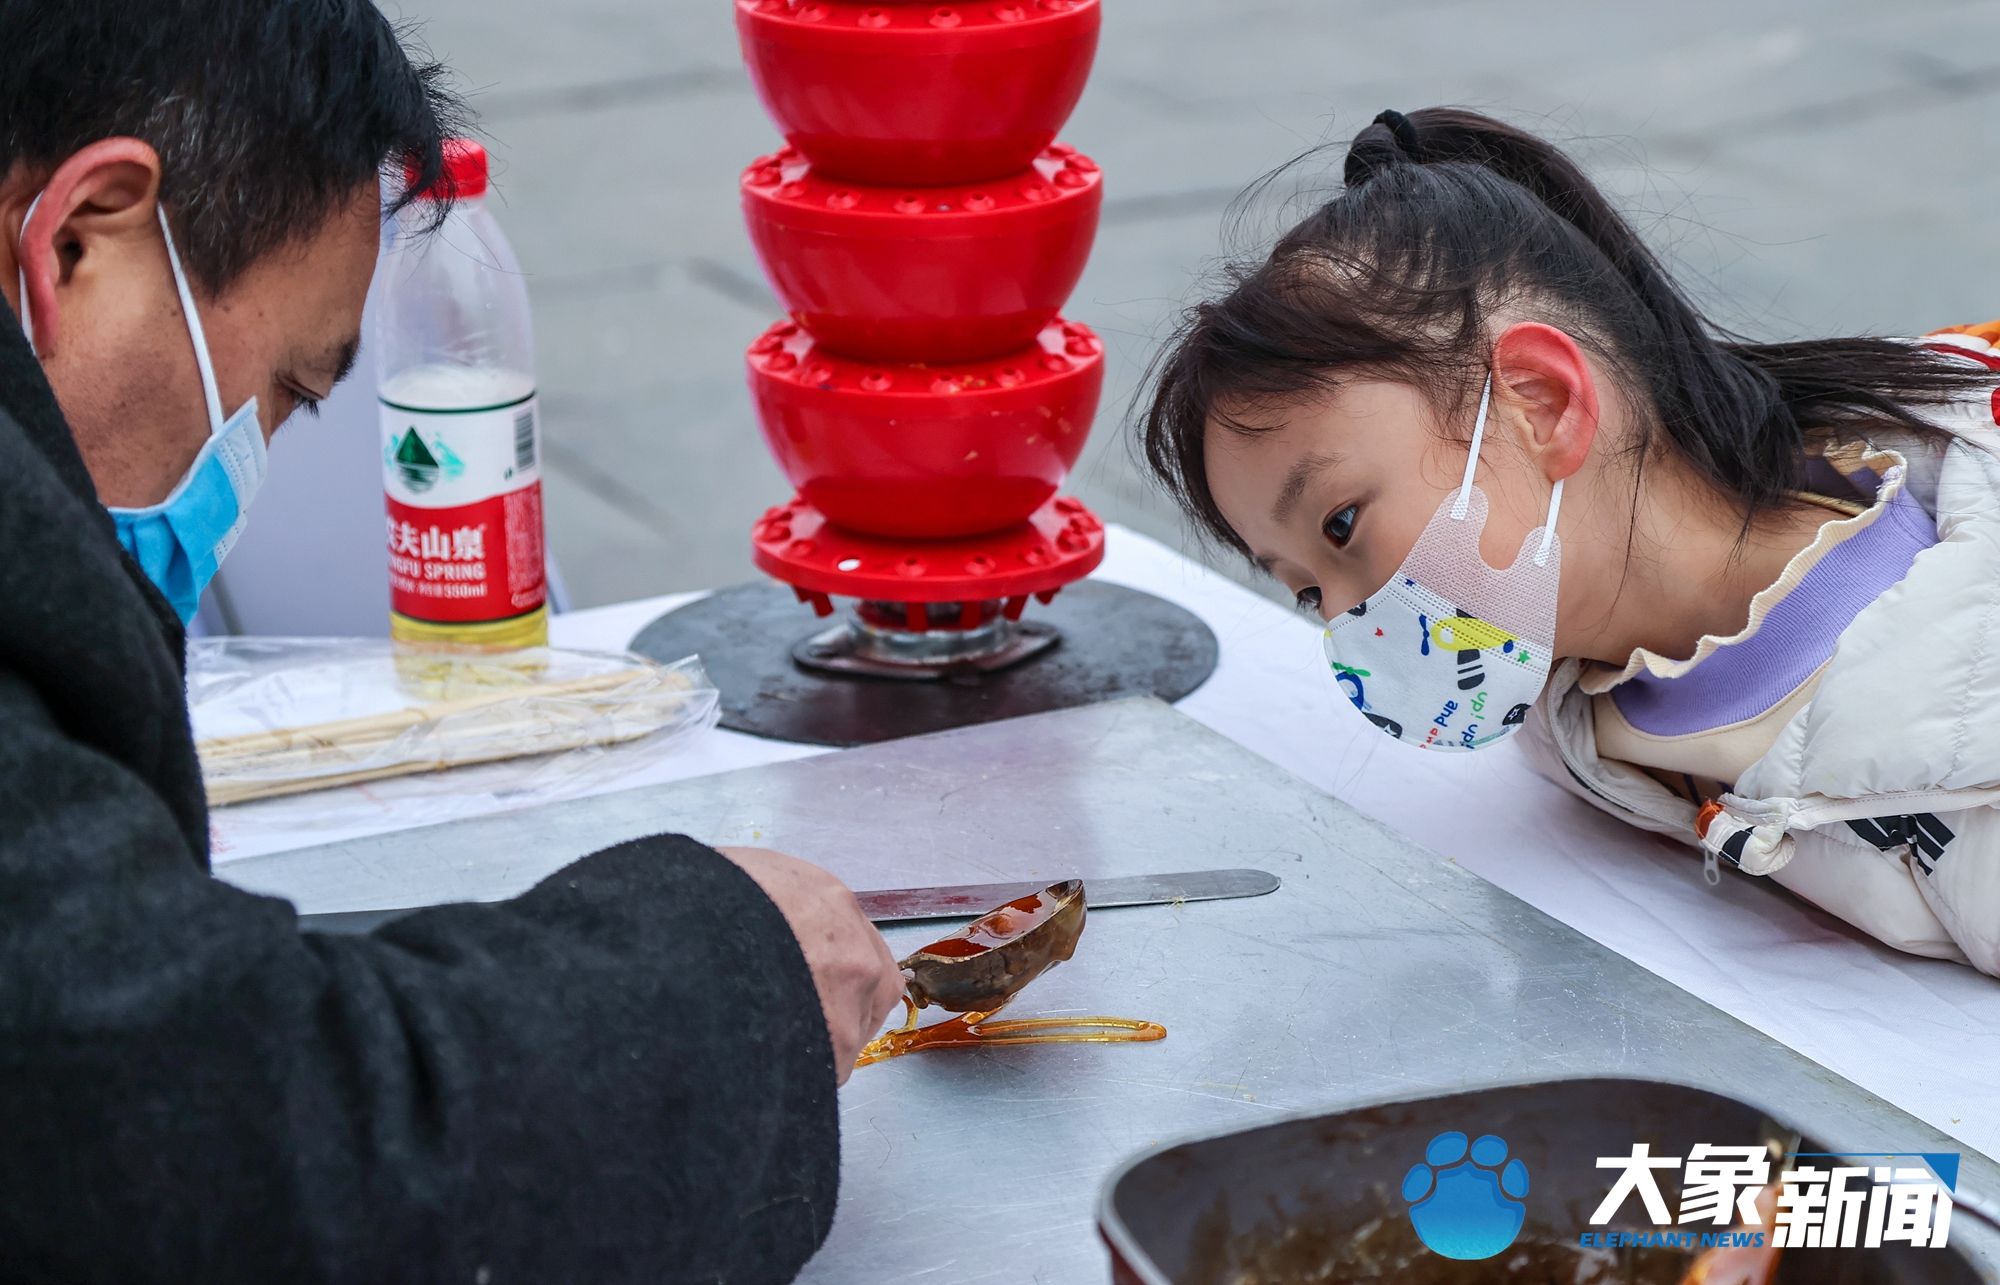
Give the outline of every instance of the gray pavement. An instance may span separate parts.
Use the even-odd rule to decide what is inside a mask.
[[[1103,515],[1192,550],[1194,543],[1133,464],[1125,412],[1149,355],[1218,255],[1276,227],[1281,210],[1260,206],[1233,240],[1224,214],[1243,185],[1306,148],[1345,138],[1378,110],[1452,102],[1494,111],[1569,144],[1727,323],[1760,337],[1909,332],[2000,315],[2000,250],[1984,217],[2000,203],[1991,121],[2000,116],[2000,53],[1992,4],[1935,2],[1920,6],[1836,0],[1670,0],[1650,5],[1458,0],[1110,0],[1092,84],[1063,136],[1103,164],[1108,202],[1092,263],[1067,312],[1105,335],[1112,365],[1105,406],[1070,488]],[[778,141],[738,62],[730,0],[402,0],[388,11],[423,24],[428,44],[462,73],[495,158],[502,219],[532,278],[548,444],[550,536],[577,606],[749,579],[748,525],[789,490],[763,447],[742,382],[742,347],[778,314],[739,221],[735,179],[745,161]],[[1331,183],[1338,151],[1318,168]]]

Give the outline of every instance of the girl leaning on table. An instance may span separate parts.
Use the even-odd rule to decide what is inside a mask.
[[[1347,152],[1344,188],[1190,314],[1159,363],[1142,433],[1150,465],[1198,525],[1276,577],[1322,618],[1331,677],[1374,727],[1406,744],[1453,751],[1489,746],[1515,732],[1540,771],[1608,813],[1698,847],[1712,882],[1723,863],[1773,880],[1898,949],[2000,972],[2000,360],[1984,328],[1906,340],[1856,337],[1756,345],[1725,336],[1708,323],[1601,193],[1554,146],[1475,112],[1439,108],[1379,115]]]

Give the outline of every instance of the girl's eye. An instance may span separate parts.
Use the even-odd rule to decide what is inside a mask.
[[[1355,524],[1358,517],[1358,506],[1350,505],[1338,511],[1327,518],[1322,527],[1324,535],[1338,547],[1345,547],[1352,537]]]
[[[1312,586],[1299,591],[1294,597],[1298,611],[1317,617],[1320,613],[1321,601],[1321,593],[1318,587]]]

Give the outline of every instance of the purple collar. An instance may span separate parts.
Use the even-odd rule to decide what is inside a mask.
[[[1770,609],[1758,631],[1743,641],[1721,646],[1680,677],[1660,677],[1643,670],[1609,692],[1618,710],[1635,729],[1656,736],[1678,736],[1720,728],[1756,717],[1782,702],[1831,657],[1841,633],[1863,609],[1904,578],[1917,555],[1938,542],[1934,523],[1924,509],[1902,490],[1875,522],[1831,548],[1797,585]]]

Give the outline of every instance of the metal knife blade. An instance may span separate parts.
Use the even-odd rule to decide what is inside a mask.
[[[1254,897],[1274,892],[1282,883],[1277,876],[1252,868],[1086,880],[1086,906],[1093,910],[1125,906]],[[866,914],[876,925],[979,916],[1011,900],[1060,881],[1060,876],[1041,881],[867,891],[856,894]],[[362,934],[418,908],[402,908],[309,914],[301,916],[302,926],[313,931]]]
[[[1092,910],[1126,906],[1254,897],[1273,892],[1282,884],[1278,876],[1256,869],[1230,869],[1085,880],[1086,905]],[[870,920],[878,925],[981,915],[1013,899],[1033,893],[1064,877],[1059,875],[1040,881],[865,891],[856,894]]]

